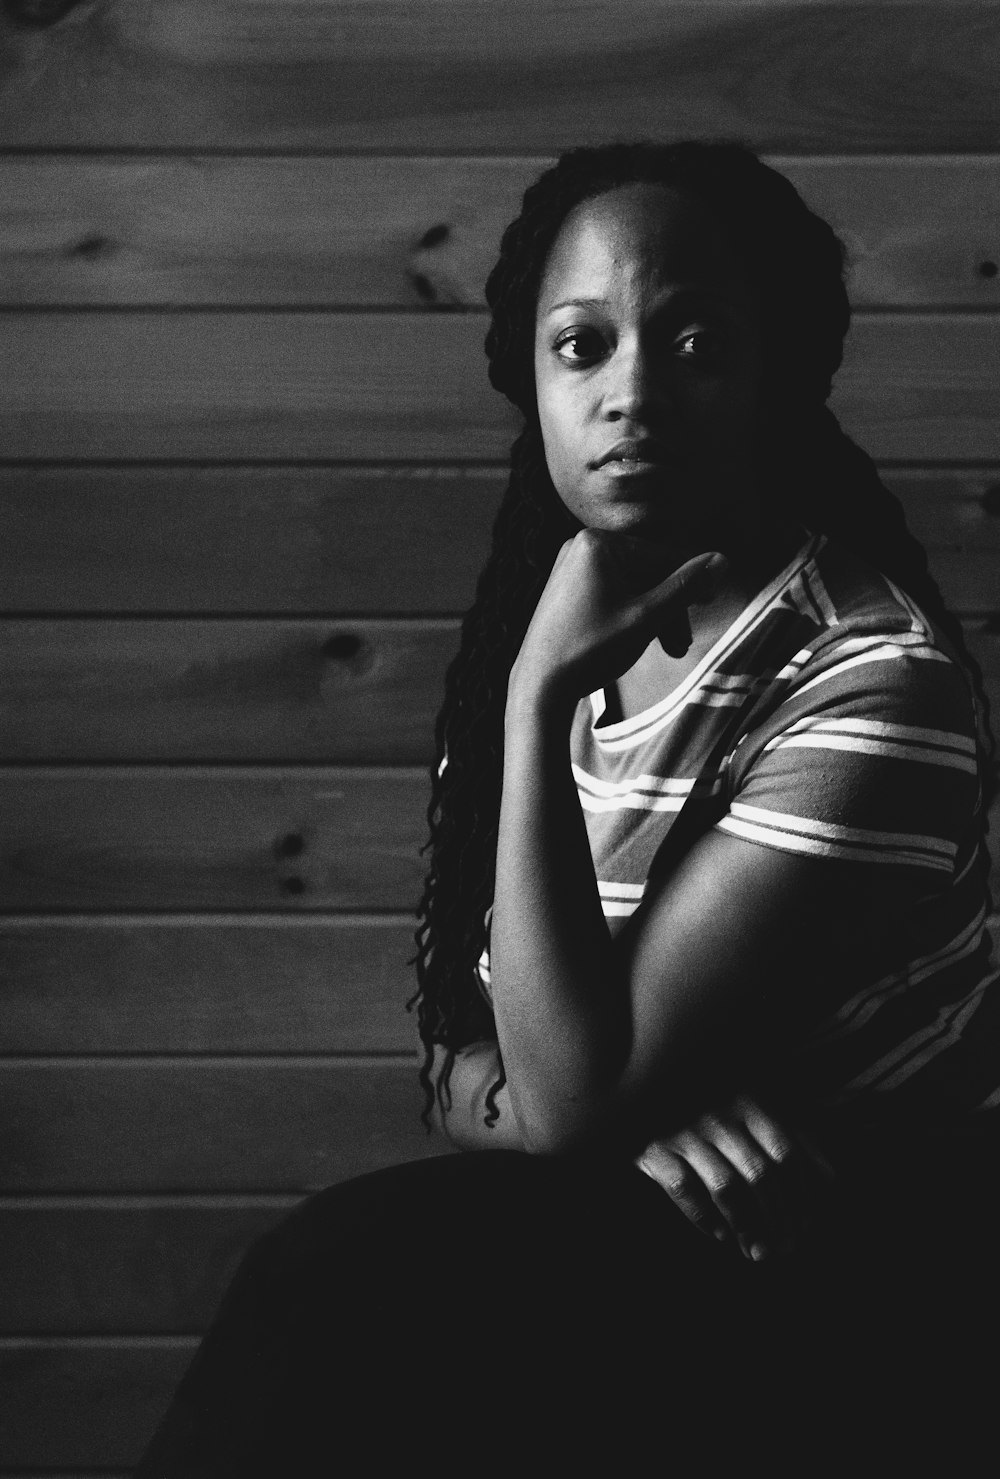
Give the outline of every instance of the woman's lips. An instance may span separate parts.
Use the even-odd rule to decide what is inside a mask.
[[[615,478],[645,476],[659,472],[673,461],[664,445],[653,438],[622,439],[591,463],[592,470],[603,471]]]
[[[661,474],[667,466],[666,459],[623,458],[609,460],[599,465],[598,470],[614,478],[623,478]]]

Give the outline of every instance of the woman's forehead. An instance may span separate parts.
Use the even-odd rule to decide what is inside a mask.
[[[726,242],[718,224],[703,206],[670,187],[643,182],[620,186],[580,203],[568,214],[545,263],[539,298],[539,310],[548,312],[560,298],[596,297],[615,285],[636,278],[660,282],[734,283],[743,277],[742,264]]]

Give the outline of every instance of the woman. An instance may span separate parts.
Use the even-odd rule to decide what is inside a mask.
[[[412,1422],[484,1460],[483,1436],[499,1424],[567,1470],[594,1454],[595,1441],[642,1444],[655,1437],[672,1455],[745,1457],[747,1425],[778,1424],[793,1466],[833,1411],[855,1441],[876,1416],[887,1446],[918,1378],[928,1397],[942,1395],[934,1340],[967,1338],[955,1315],[954,1248],[972,1269],[998,1084],[996,991],[989,983],[982,792],[991,754],[981,682],[894,500],[825,406],[849,321],[840,243],[781,177],[739,146],[688,143],[572,151],[529,189],[488,283],[490,379],[524,415],[490,555],[447,682],[431,811],[431,862],[418,933],[419,1014],[429,1115],[466,1154],[346,1182],[310,1200],[249,1255],[140,1475],[330,1472],[342,1444],[368,1441],[377,1460],[415,1452]]]

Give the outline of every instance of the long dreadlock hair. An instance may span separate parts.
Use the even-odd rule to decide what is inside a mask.
[[[843,245],[828,224],[809,210],[791,183],[740,143],[684,141],[668,145],[620,144],[570,150],[525,191],[520,215],[503,232],[499,257],[485,285],[491,320],[485,343],[491,383],[523,414],[524,428],[512,445],[509,482],[495,521],[492,548],[462,627],[460,648],[447,673],[444,700],[437,722],[431,801],[428,809],[430,865],[418,913],[415,1002],[425,1054],[421,1075],[427,1120],[436,1095],[444,1108],[450,1105],[449,1079],[456,1051],[476,1040],[496,1039],[492,1012],[476,982],[493,894],[502,772],[503,723],[508,675],[560,545],[581,527],[560,501],[547,471],[535,399],[534,346],[536,305],[545,262],[562,225],[573,207],[618,186],[639,182],[666,185],[705,207],[739,253],[766,311],[758,447],[760,492],[775,513],[845,543],[902,587],[941,629],[969,671],[982,718],[980,746],[983,775],[989,776],[994,749],[981,673],[966,650],[961,629],[928,571],[925,550],[907,528],[900,503],[881,482],[871,458],[845,435],[827,403],[850,321]],[[488,1094],[486,1123],[495,1123],[502,1072]],[[431,1077],[435,1043],[447,1050],[437,1084]]]

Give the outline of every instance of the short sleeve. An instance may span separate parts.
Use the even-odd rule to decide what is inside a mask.
[[[844,641],[815,672],[806,669],[793,691],[761,725],[745,734],[728,757],[729,805],[717,826],[723,831],[770,848],[844,861],[921,869],[943,882],[952,877],[965,849],[975,842],[981,798],[974,708],[968,678],[958,664],[938,649],[924,645],[917,653],[891,639]]]

